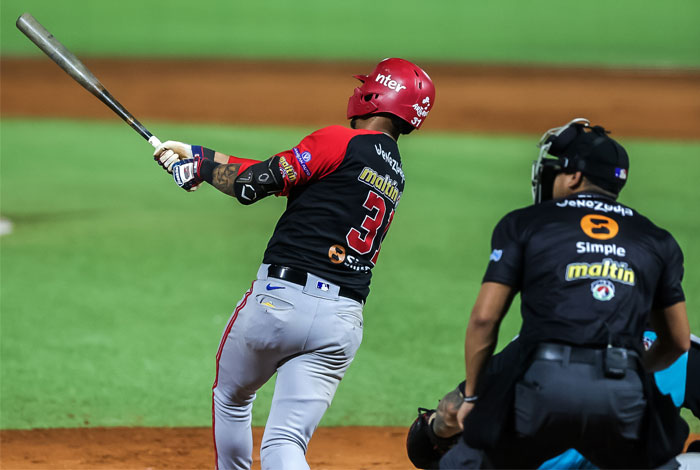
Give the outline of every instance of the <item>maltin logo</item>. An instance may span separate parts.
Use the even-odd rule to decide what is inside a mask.
[[[593,297],[597,300],[602,301],[609,301],[614,297],[615,293],[615,287],[613,283],[609,281],[605,280],[596,280],[591,285],[591,289]]]
[[[588,237],[600,240],[606,240],[614,238],[619,233],[619,224],[613,219],[605,216],[594,214],[590,214],[583,217],[580,222],[581,229]]]

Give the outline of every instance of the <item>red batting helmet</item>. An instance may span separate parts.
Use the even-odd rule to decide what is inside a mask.
[[[370,75],[354,75],[364,84],[354,90],[354,94],[349,98],[347,115],[348,119],[369,114],[390,113],[404,120],[416,129],[420,128],[435,102],[435,89],[431,79],[420,67],[408,61],[398,58],[389,58],[381,61]]]

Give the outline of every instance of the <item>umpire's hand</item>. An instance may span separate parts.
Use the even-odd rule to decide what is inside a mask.
[[[463,430],[464,424],[464,420],[474,407],[474,403],[470,403],[464,402],[460,407],[457,414],[457,419],[460,429]]]

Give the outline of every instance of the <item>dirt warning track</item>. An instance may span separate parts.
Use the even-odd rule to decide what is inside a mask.
[[[424,129],[466,132],[539,134],[574,117],[586,117],[612,130],[614,136],[700,139],[700,70],[621,70],[574,68],[545,68],[502,66],[457,66],[422,64],[436,83],[436,104]],[[347,100],[357,82],[351,75],[370,71],[374,64],[358,62],[350,63],[148,60],[91,59],[84,61],[110,92],[141,121],[162,120],[186,122],[231,123],[315,126],[344,123]],[[48,59],[40,57],[35,59],[3,59],[0,64],[0,111],[3,116],[37,116],[115,119],[111,112]]]
[[[211,428],[77,428],[73,429],[40,429],[25,431],[0,431],[0,440],[2,444],[0,467],[4,469],[61,469],[84,470],[119,469],[191,469],[214,468],[214,457]],[[405,470],[414,468],[406,456],[405,443],[407,428],[399,427],[350,427],[328,428],[321,427],[316,432],[308,448],[307,459],[313,470]],[[254,428],[254,457],[253,470],[260,470],[259,447],[263,429]],[[700,439],[700,435],[695,434],[688,441]]]

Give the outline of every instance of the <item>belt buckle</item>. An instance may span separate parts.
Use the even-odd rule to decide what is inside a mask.
[[[289,267],[283,266],[278,267],[279,273],[279,278],[284,280],[288,280],[291,276],[291,270]]]
[[[299,271],[289,267],[280,265],[269,265],[267,272],[268,277],[284,280],[291,283],[304,286],[308,277],[306,272]]]

